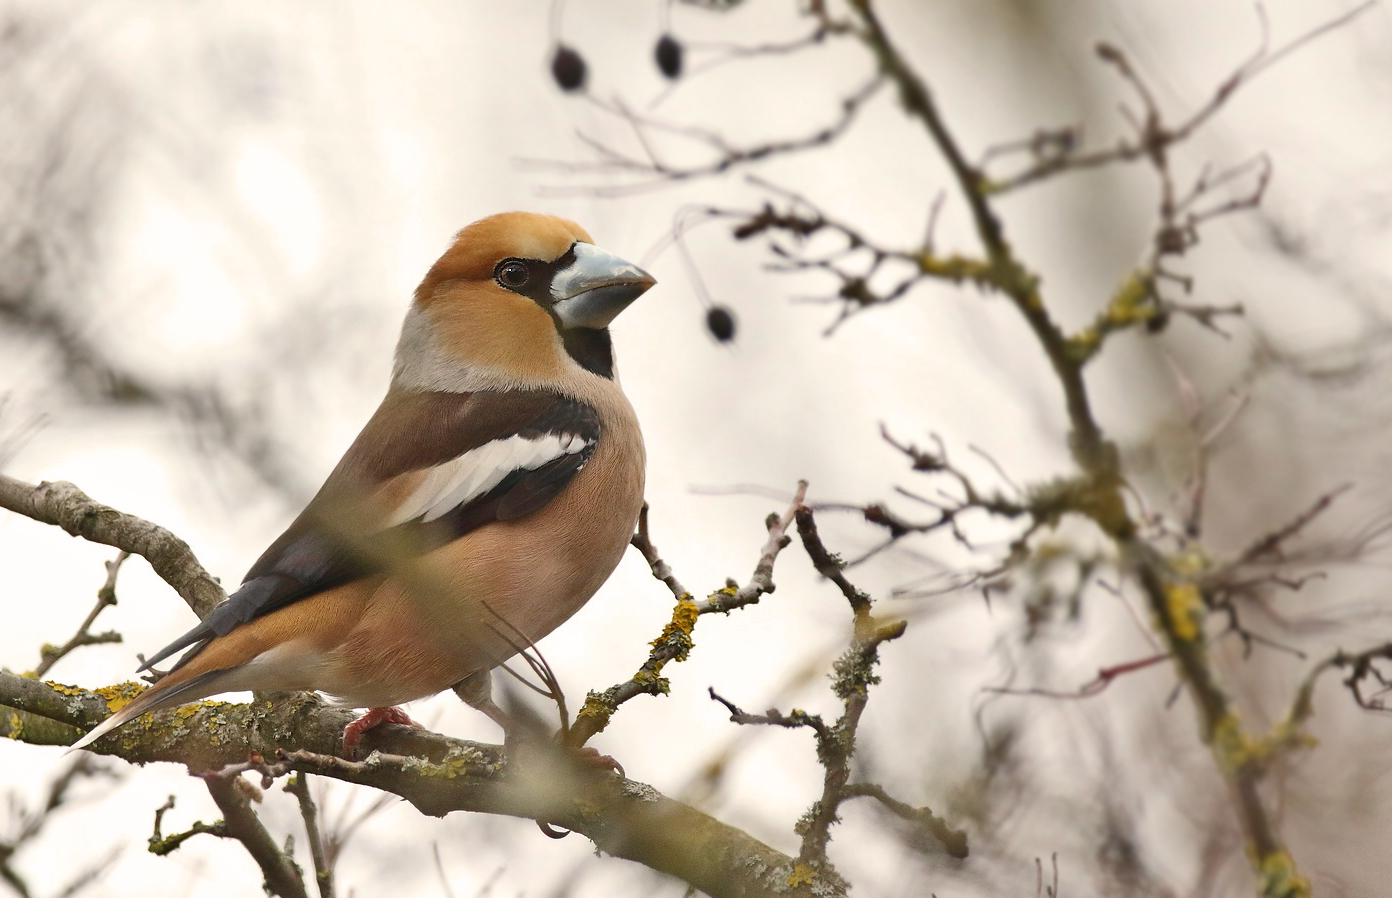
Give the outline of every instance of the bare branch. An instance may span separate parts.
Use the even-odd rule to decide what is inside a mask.
[[[105,608],[117,604],[115,589],[116,579],[122,564],[130,555],[122,549],[113,560],[105,563],[107,574],[106,580],[98,592],[97,602],[72,637],[61,646],[44,645],[41,650],[41,662],[34,672],[35,679],[42,679],[56,662],[79,646],[122,642],[122,636],[114,631],[93,634],[89,631],[96,618]]]
[[[219,774],[208,774],[203,777],[209,792],[223,815],[223,836],[239,840],[260,868],[265,879],[266,892],[286,898],[308,898],[300,870],[288,854],[280,849],[260,821],[237,777],[226,777]]]
[[[691,595],[676,577],[671,567],[661,557],[656,547],[651,540],[649,530],[649,505],[645,502],[640,512],[637,530],[630,542],[642,555],[647,562],[655,578],[665,583],[675,598],[680,599]]]
[[[79,780],[100,776],[113,776],[113,771],[88,755],[75,759],[50,781],[42,806],[31,809],[17,796],[11,796],[10,811],[13,818],[12,836],[0,841],[0,879],[9,884],[18,894],[27,898],[31,894],[27,883],[11,863],[15,856],[40,835],[52,819],[55,813],[70,802],[70,790]],[[113,856],[107,855],[67,885],[65,894],[75,891],[113,862]]]
[[[842,798],[865,797],[873,798],[897,817],[925,828],[942,844],[950,856],[960,859],[968,857],[968,844],[965,832],[952,828],[943,820],[926,807],[914,807],[892,797],[880,785],[871,783],[848,783],[842,791]]]
[[[1037,696],[1056,699],[1080,699],[1089,698],[1099,694],[1121,676],[1170,660],[1171,656],[1167,653],[1154,655],[1134,661],[1099,669],[1097,677],[1073,692],[1063,692],[1039,688],[1018,689],[1002,687],[987,687],[982,691],[994,694],[1018,696]]]
[[[833,664],[832,692],[843,702],[844,712],[834,725],[828,726],[820,716],[796,710],[787,715],[773,708],[760,715],[747,714],[710,688],[710,697],[726,707],[734,723],[773,725],[792,728],[809,727],[816,733],[817,758],[825,770],[822,795],[794,827],[803,840],[797,863],[807,874],[839,879],[827,856],[831,826],[839,820],[837,812],[845,796],[859,723],[868,699],[868,688],[880,680],[874,672],[880,644],[903,635],[906,627],[904,620],[881,624],[871,616],[871,599],[847,580],[842,562],[822,544],[811,510],[801,505],[795,509],[799,535],[816,569],[834,582],[847,599],[853,613],[854,627],[849,647]]]
[[[840,115],[832,122],[805,136],[746,147],[735,147],[718,134],[707,129],[672,124],[635,113],[620,102],[610,103],[591,98],[598,107],[630,124],[646,154],[642,157],[625,154],[582,133],[579,138],[599,154],[600,161],[588,163],[572,163],[544,160],[521,160],[526,165],[571,173],[618,173],[644,176],[644,180],[620,185],[571,186],[546,190],[547,195],[624,196],[659,188],[683,181],[721,175],[733,169],[779,156],[789,155],[830,145],[849,129],[861,108],[877,93],[884,81],[874,78],[840,101]],[[664,133],[705,147],[716,156],[710,163],[688,167],[669,164],[659,158],[649,140],[649,133]]]
[[[93,501],[70,482],[46,482],[35,486],[0,473],[0,506],[38,521],[60,527],[71,535],[114,547],[145,558],[158,575],[176,591],[201,618],[227,596],[217,582],[202,566],[184,541],[160,526]]]
[[[1298,729],[1313,713],[1313,689],[1321,675],[1330,669],[1349,669],[1349,674],[1343,681],[1359,707],[1372,711],[1387,712],[1391,710],[1382,698],[1392,687],[1392,680],[1378,668],[1378,662],[1392,662],[1392,643],[1386,643],[1358,653],[1337,652],[1314,667],[1303,682],[1288,718],[1292,729]],[[1376,692],[1371,696],[1364,694],[1364,684],[1371,680],[1376,687]]]
[[[165,836],[162,831],[165,814],[176,806],[175,796],[170,795],[167,801],[160,807],[155,810],[152,834],[147,840],[147,851],[157,856],[167,856],[182,846],[184,842],[197,835],[209,834],[222,838],[228,837],[225,822],[220,819],[212,824],[206,824],[201,821],[195,821],[188,830]]]
[[[1137,124],[1138,135],[1133,141],[1121,140],[1111,147],[1085,152],[1078,151],[1079,135],[1075,129],[1044,133],[1068,136],[1051,140],[1047,145],[1053,152],[1035,152],[1036,144],[1030,141],[1004,145],[1002,151],[988,154],[987,161],[1014,148],[1029,148],[1035,155],[1034,163],[1015,175],[992,180],[990,187],[992,193],[999,194],[1013,190],[1060,173],[1153,158],[1170,147],[1188,139],[1219,112],[1241,87],[1294,52],[1323,36],[1345,26],[1374,7],[1377,0],[1370,0],[1308,31],[1273,52],[1269,47],[1266,21],[1258,6],[1261,35],[1258,48],[1217,87],[1209,99],[1176,124],[1166,125],[1151,93],[1122,52],[1105,42],[1097,46],[1098,57],[1116,69],[1138,94],[1146,110],[1146,118]]]
[[[1314,504],[1285,525],[1265,535],[1249,546],[1239,556],[1239,563],[1249,562],[1270,556],[1279,557],[1284,543],[1299,533],[1315,519],[1330,507],[1337,498],[1351,489],[1353,484],[1344,484],[1319,497]]]
[[[700,615],[727,612],[758,602],[762,596],[774,592],[773,569],[778,555],[789,542],[786,532],[798,508],[802,506],[808,485],[806,481],[799,481],[792,503],[783,515],[771,514],[765,522],[769,535],[749,580],[742,588],[731,580],[726,587],[697,602],[685,591],[676,594],[677,599],[670,622],[653,642],[648,658],[632,678],[600,692],[590,691],[567,736],[567,745],[582,747],[588,739],[605,729],[618,706],[640,695],[659,695],[667,693],[668,684],[661,672],[667,662],[684,660],[693,646],[692,632]],[[640,529],[634,540],[657,575],[665,566],[643,532],[646,515],[640,517]]]
[[[310,793],[308,777],[302,773],[298,773],[288,779],[284,789],[296,797],[305,826],[307,839],[315,871],[315,878],[321,898],[333,898],[334,894],[333,868],[327,856],[320,828],[318,809]]]

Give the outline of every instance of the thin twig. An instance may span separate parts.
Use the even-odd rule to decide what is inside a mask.
[[[672,618],[654,642],[648,657],[634,676],[601,692],[590,691],[567,737],[567,744],[573,747],[583,746],[588,739],[606,728],[613,714],[620,705],[640,695],[662,695],[669,686],[660,673],[668,662],[685,660],[693,645],[692,632],[699,617],[706,614],[725,613],[757,603],[762,596],[773,592],[776,588],[772,578],[775,561],[782,550],[789,542],[787,531],[798,508],[802,507],[808,485],[806,481],[799,481],[792,503],[783,515],[771,514],[765,522],[769,535],[748,582],[742,587],[730,581],[726,588],[713,592],[703,600],[693,600],[685,590],[678,592]],[[652,549],[652,558],[660,560],[647,537],[640,534],[634,539]],[[663,567],[649,559],[656,574]]]
[[[261,869],[267,891],[283,898],[308,898],[300,869],[293,859],[276,844],[252,808],[250,800],[238,784],[240,777],[211,774],[203,777],[210,794],[223,815],[223,836],[238,840]]]
[[[662,559],[658,550],[651,540],[649,526],[649,505],[645,501],[640,512],[637,529],[630,542],[642,555],[647,562],[654,577],[666,584],[675,598],[679,599],[691,595],[676,577],[670,565]]]
[[[523,165],[573,173],[625,173],[645,176],[644,180],[618,185],[602,184],[547,188],[543,192],[549,195],[625,196],[668,186],[681,181],[717,176],[736,168],[778,156],[785,156],[829,145],[848,130],[863,106],[878,92],[884,81],[877,77],[840,100],[840,114],[835,120],[805,136],[746,147],[735,147],[718,134],[707,129],[672,124],[634,113],[621,103],[610,103],[590,98],[598,107],[628,123],[640,137],[645,150],[644,157],[626,155],[582,133],[578,138],[601,155],[601,160],[589,163],[569,163],[550,160],[522,159]],[[664,133],[705,146],[716,155],[712,162],[688,167],[669,165],[658,158],[646,139],[649,132]]]
[[[890,796],[881,785],[870,783],[848,783],[842,791],[842,798],[865,797],[873,798],[889,811],[902,819],[925,827],[944,847],[951,857],[962,859],[968,857],[968,842],[965,832],[951,828],[943,819],[937,816],[928,807],[914,807]]]
[[[44,645],[41,650],[41,661],[34,674],[37,679],[43,679],[55,663],[79,646],[122,642],[122,637],[117,631],[108,631],[94,634],[89,631],[98,615],[106,608],[117,604],[115,586],[120,567],[129,556],[129,552],[121,550],[113,560],[105,563],[107,575],[103,586],[99,589],[96,603],[72,637],[61,646]]]
[[[1096,677],[1073,692],[1066,692],[1037,688],[1019,689],[1004,687],[986,687],[981,691],[993,694],[1019,696],[1034,696],[1058,699],[1081,699],[1093,697],[1103,691],[1121,676],[1150,667],[1168,660],[1172,657],[1169,653],[1162,653],[1134,661],[1099,669]]]
[[[166,856],[181,847],[183,843],[194,836],[206,834],[224,838],[228,837],[225,822],[220,820],[212,824],[206,824],[201,821],[195,821],[188,830],[165,836],[162,831],[165,814],[175,807],[176,798],[171,794],[167,801],[155,810],[152,832],[147,841],[147,851],[157,856]]]
[[[1269,48],[1267,23],[1259,5],[1258,11],[1261,34],[1257,49],[1232,72],[1214,91],[1208,100],[1175,125],[1164,125],[1157,115],[1140,124],[1140,135],[1133,141],[1123,140],[1103,149],[1081,152],[1076,151],[1078,140],[1074,139],[1058,153],[1037,154],[1034,164],[1013,175],[992,180],[991,191],[997,194],[1011,191],[1057,174],[1152,158],[1157,152],[1188,139],[1219,112],[1241,87],[1294,52],[1323,36],[1344,26],[1376,6],[1376,0],[1369,0],[1306,32],[1274,51]],[[1097,52],[1102,59],[1117,68],[1122,77],[1135,88],[1149,110],[1158,113],[1152,97],[1123,55],[1110,45],[1100,44]]]
[[[319,823],[319,812],[310,792],[308,774],[299,773],[288,779],[284,789],[296,797],[305,826],[307,838],[315,871],[316,881],[321,898],[333,898],[334,894],[333,868],[327,856]]]

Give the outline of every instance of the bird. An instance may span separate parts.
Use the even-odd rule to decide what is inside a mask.
[[[240,586],[193,628],[145,661],[142,671],[184,651],[167,674],[72,745],[80,749],[142,714],[233,691],[319,690],[343,706],[371,709],[344,731],[350,753],[365,730],[384,721],[411,722],[395,706],[453,688],[464,700],[507,727],[507,716],[490,700],[489,672],[572,617],[608,579],[629,544],[643,503],[646,453],[638,420],[618,381],[609,324],[656,281],[646,271],[596,246],[587,232],[571,220],[529,212],[506,212],[464,227],[416,288],[404,321],[385,398],[311,501],[251,567]]]

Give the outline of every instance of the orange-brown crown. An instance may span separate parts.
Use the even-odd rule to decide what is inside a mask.
[[[565,253],[575,242],[592,243],[590,235],[576,223],[559,217],[529,212],[506,212],[487,217],[468,226],[459,232],[454,243],[431,268],[415,292],[416,302],[423,307],[428,306],[442,283],[453,280],[476,281],[491,281],[496,264],[507,258],[533,259],[551,262]]]

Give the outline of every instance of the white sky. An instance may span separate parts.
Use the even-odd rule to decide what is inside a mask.
[[[165,383],[222,383],[238,401],[254,390],[302,497],[319,483],[380,398],[408,294],[457,228],[490,212],[526,207],[576,218],[609,250],[646,263],[660,283],[614,326],[623,379],[647,432],[654,538],[685,583],[702,592],[748,577],[763,536],[761,518],[783,501],[692,490],[750,485],[787,494],[805,476],[817,501],[885,499],[909,474],[877,435],[879,422],[920,443],[936,431],[960,459],[980,445],[1021,483],[1067,471],[1061,405],[1043,359],[1006,304],[936,285],[821,337],[834,309],[792,302],[826,284],[766,272],[760,245],[735,243],[716,225],[694,232],[687,243],[711,294],[739,315],[737,344],[719,347],[702,331],[702,302],[674,250],[651,256],[684,204],[752,204],[759,196],[737,177],[612,199],[569,188],[598,182],[519,161],[590,159],[579,132],[631,148],[631,132],[584,100],[560,95],[547,74],[550,5],[542,2],[369,4],[320,1],[272,6],[203,2],[9,3],[12,12],[41,25],[39,48],[19,58],[31,102],[4,110],[42,130],[75,111],[76,135],[106,174],[86,292],[67,298],[116,358]],[[1268,345],[1321,363],[1378,361],[1373,344],[1355,344],[1386,319],[1392,189],[1392,17],[1384,6],[1292,56],[1244,90],[1176,162],[1182,172],[1267,152],[1276,170],[1266,209],[1309,239],[1312,254],[1341,275],[1342,290],[1264,252],[1255,222],[1220,222],[1187,260],[1203,303],[1242,302]],[[1034,3],[882,3],[897,40],[930,80],[959,137],[971,151],[1045,127],[1081,121],[1096,141],[1118,135],[1117,102],[1131,100],[1090,54],[1098,38],[1128,51],[1167,110],[1189,109],[1256,47],[1258,20],[1251,4],[1202,2]],[[699,625],[692,660],[670,668],[672,697],[632,702],[598,743],[638,779],[680,796],[712,753],[743,740],[728,777],[702,805],[785,851],[797,850],[790,825],[821,789],[809,738],[797,732],[737,733],[704,695],[708,684],[745,706],[835,711],[822,679],[796,673],[840,648],[850,616],[794,546],[780,563],[779,590],[759,607]],[[72,480],[97,499],[173,528],[225,582],[233,583],[299,508],[195,447],[164,417],[72,405],[45,381],[43,356],[9,339],[0,362],[0,439],[41,413],[43,425],[0,465],[19,478]],[[1214,775],[1183,711],[1163,715],[1171,675],[1157,671],[1117,685],[1084,709],[1037,702],[1020,712],[1032,730],[1033,787],[972,851],[1021,895],[1034,886],[1033,858],[1059,850],[1068,894],[1096,894],[1092,834],[1057,828],[1096,799],[1065,774],[1134,762],[1155,794],[1134,811],[1144,834],[1205,825],[1209,806],[1160,788],[1211,790]],[[655,3],[571,1],[560,20],[563,38],[587,57],[593,94],[722,131],[740,144],[815,130],[870,70],[849,47],[725,66],[668,90],[649,60],[660,25]],[[972,712],[1005,671],[992,646],[1019,631],[1018,610],[965,597],[899,606],[916,624],[885,656],[885,682],[865,722],[875,772],[909,801],[944,808],[978,759]],[[397,806],[364,829],[339,868],[341,892],[441,895],[428,846],[438,842],[454,895],[659,893],[659,886],[625,862],[593,859],[584,839],[545,840],[529,822],[463,817],[429,821]],[[1386,414],[1385,365],[1287,413],[1254,410],[1214,477],[1219,540],[1286,518],[1340,479],[1372,480],[1359,508],[1385,507],[1385,455],[1361,420]],[[131,846],[91,895],[247,895],[260,881],[245,853],[200,837],[166,860],[143,853],[153,809],[177,793],[167,829],[217,816],[200,784],[166,768],[126,771],[115,796],[68,810],[20,863],[41,895],[110,843]],[[1139,167],[1054,184],[1001,202],[1015,244],[1044,274],[1049,301],[1069,325],[1082,324],[1146,248],[1154,181]],[[950,188],[936,154],[884,93],[839,147],[758,169],[892,244],[918,240],[935,193]],[[89,607],[111,552],[0,514],[1,665],[31,669],[40,643],[64,639]],[[542,645],[573,699],[630,676],[669,612],[670,598],[633,554],[592,604]],[[192,615],[141,563],[129,564],[100,627],[120,629],[126,644],[82,650],[54,669],[56,679],[96,686],[128,677],[135,658],[187,628]],[[1171,435],[1182,412],[1153,342],[1126,337],[1089,374],[1105,424],[1129,451]],[[1095,598],[1093,617],[1038,666],[1020,652],[1021,675],[1066,690],[1149,649],[1122,606]],[[914,895],[936,882],[858,809],[838,831],[833,856],[866,895]],[[1292,803],[1295,855],[1320,884],[1359,889],[1392,873],[1385,850],[1320,831],[1321,813]],[[1259,342],[1243,324],[1228,343],[1177,321],[1162,344],[1214,402],[1249,370]],[[751,3],[728,15],[672,6],[672,31],[690,45],[787,39],[803,32],[785,3]],[[0,783],[32,796],[59,763],[56,750],[0,744]],[[1351,6],[1337,0],[1284,0],[1264,5],[1278,45]],[[1147,865],[1186,894],[1200,877],[1192,841],[1148,839]],[[411,712],[451,735],[496,741],[494,728],[450,697],[416,703]],[[877,596],[932,569],[902,553],[856,573]],[[972,250],[965,212],[950,193],[938,234],[943,249]],[[1312,807],[1344,807],[1356,780],[1348,774],[1298,794]],[[1386,722],[1325,711],[1352,753]],[[853,556],[878,537],[851,522],[827,521],[833,547]],[[1363,831],[1389,821],[1388,788],[1373,774]],[[291,802],[278,794],[266,803],[268,824],[297,834]],[[1294,387],[1275,374],[1250,389],[1275,407]],[[1334,747],[1308,759],[1308,779],[1350,756]],[[1148,754],[1162,737],[1175,753],[1162,764]],[[328,803],[368,800],[336,785]],[[1097,749],[1098,732],[1111,732],[1116,758]],[[962,555],[943,541],[928,549],[957,563]],[[1289,489],[1249,486],[1263,471]]]

